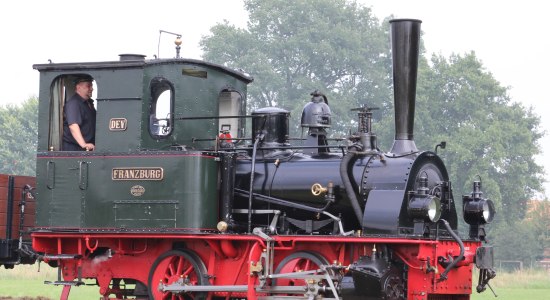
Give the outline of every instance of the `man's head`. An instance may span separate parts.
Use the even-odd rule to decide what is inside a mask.
[[[75,79],[75,87],[76,93],[86,100],[90,99],[92,97],[93,87],[93,78],[90,76],[80,76]]]

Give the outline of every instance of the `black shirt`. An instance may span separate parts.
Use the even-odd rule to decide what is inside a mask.
[[[87,101],[79,95],[75,94],[65,103],[64,108],[63,137],[63,150],[83,150],[79,145],[70,132],[69,125],[74,124],[78,124],[85,142],[95,144],[96,118],[96,111],[93,105],[93,100],[91,99]],[[73,149],[66,149],[71,148]]]

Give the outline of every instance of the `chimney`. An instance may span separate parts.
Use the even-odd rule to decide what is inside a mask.
[[[416,88],[419,52],[420,30],[421,21],[412,19],[395,19],[390,21],[391,29],[394,95],[395,123],[395,139],[390,152],[396,154],[404,154],[418,151],[413,139],[415,107]]]

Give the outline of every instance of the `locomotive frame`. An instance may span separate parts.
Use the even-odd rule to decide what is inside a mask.
[[[245,116],[247,85],[254,80],[247,74],[214,64],[182,58],[145,60],[141,55],[121,55],[120,61],[34,65],[40,73],[39,123],[48,125],[39,127],[36,186],[36,223],[31,232],[33,252],[29,255],[58,268],[58,279],[47,283],[64,286],[61,299],[68,299],[71,287],[84,284],[84,279],[95,279],[103,299],[201,299],[224,298],[273,299],[346,299],[363,298],[394,299],[469,299],[472,291],[473,265],[481,269],[477,290],[482,292],[495,275],[492,265],[492,247],[483,245],[486,225],[494,215],[494,204],[482,195],[480,182],[475,182],[472,194],[463,197],[462,209],[471,231],[465,239],[457,235],[457,215],[450,181],[443,162],[435,152],[417,150],[413,137],[414,109],[420,26],[419,20],[402,19],[391,21],[396,117],[396,137],[392,148],[387,154],[378,150],[371,124],[372,108],[358,108],[360,127],[345,144],[331,145],[325,136],[331,121],[330,109],[325,95],[316,91],[302,114],[302,126],[309,131],[303,145],[291,145],[288,138],[288,112],[278,108],[264,108]],[[96,148],[94,152],[61,151],[62,107],[75,88],[72,79],[83,74],[93,77],[98,91]],[[245,121],[252,119],[251,138],[245,137]]]

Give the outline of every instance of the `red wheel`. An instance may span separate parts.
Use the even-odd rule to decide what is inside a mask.
[[[315,270],[320,269],[320,265],[327,265],[328,261],[324,257],[319,254],[315,252],[303,251],[295,252],[288,256],[280,262],[275,271],[275,274],[280,274]],[[273,281],[273,286],[306,286],[306,282],[302,279],[288,278],[279,278]]]
[[[163,292],[159,290],[159,285],[163,284],[167,285],[172,284],[183,278],[185,285],[207,285],[208,281],[206,275],[206,267],[197,255],[189,251],[175,250],[171,250],[158,257],[153,264],[149,273],[148,283],[150,299],[163,300],[206,299],[207,292],[195,293],[183,293],[179,294],[168,292]]]

